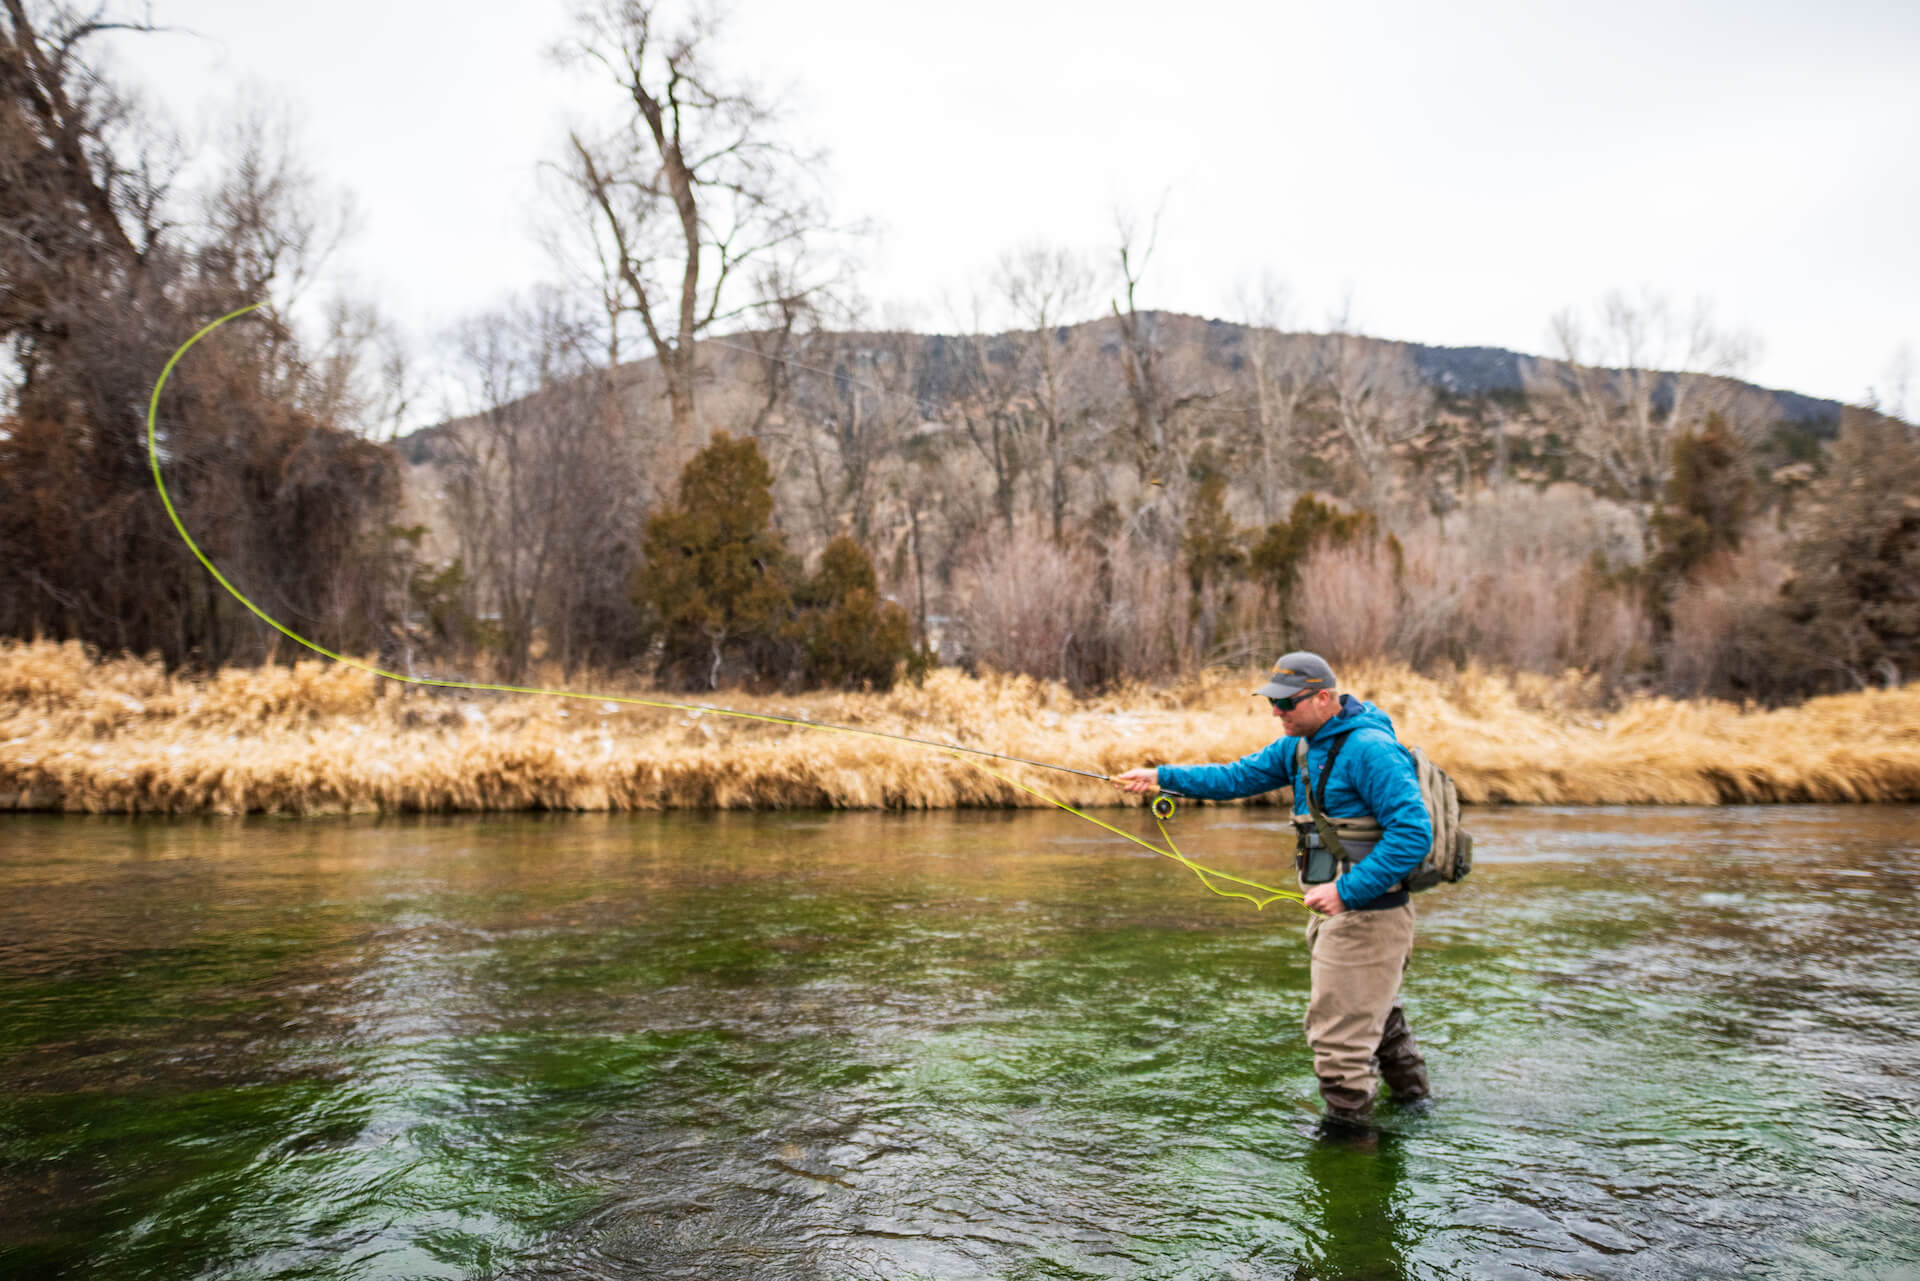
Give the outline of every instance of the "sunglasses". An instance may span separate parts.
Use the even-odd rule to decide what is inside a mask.
[[[1304,691],[1295,695],[1283,698],[1277,698],[1269,697],[1268,700],[1274,709],[1283,713],[1289,712],[1302,703],[1311,699],[1319,691]]]

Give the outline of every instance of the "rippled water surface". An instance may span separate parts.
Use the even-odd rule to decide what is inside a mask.
[[[1914,1277],[1920,1257],[1920,808],[1476,811],[1481,860],[1469,882],[1423,895],[1408,1010],[1433,1067],[1438,1106],[1420,1117],[1387,1110],[1375,1143],[1316,1140],[1317,1094],[1299,1024],[1307,991],[1300,909],[1215,899],[1181,869],[1065,814],[600,817],[176,824],[13,816],[0,820],[0,1275],[27,1277],[1520,1277]],[[1218,808],[1182,814],[1175,830],[1189,854],[1263,880],[1285,877],[1277,812]]]

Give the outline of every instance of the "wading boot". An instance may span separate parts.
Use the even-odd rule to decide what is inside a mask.
[[[1316,1127],[1316,1138],[1320,1143],[1355,1151],[1369,1151],[1375,1148],[1379,1140],[1379,1132],[1374,1123],[1372,1104],[1359,1108],[1342,1108],[1329,1104]]]
[[[1430,1098],[1430,1084],[1426,1065],[1408,1025],[1402,1008],[1395,1006],[1389,1015],[1376,1056],[1379,1072],[1391,1092],[1395,1102],[1403,1106],[1422,1103]]]
[[[1323,1136],[1331,1137],[1370,1133],[1373,1129],[1374,1100],[1371,1095],[1338,1085],[1328,1085],[1324,1080],[1320,1086],[1326,1110],[1318,1128]]]

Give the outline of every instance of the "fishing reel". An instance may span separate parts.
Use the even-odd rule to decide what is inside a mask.
[[[1173,818],[1177,808],[1173,798],[1164,794],[1157,794],[1150,804],[1150,811],[1157,820],[1165,821]]]

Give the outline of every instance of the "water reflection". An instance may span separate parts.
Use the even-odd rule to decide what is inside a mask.
[[[1310,1233],[1307,1256],[1292,1275],[1299,1281],[1400,1281],[1409,1276],[1409,1257],[1415,1244],[1401,1194],[1406,1167],[1400,1135],[1371,1128],[1363,1131],[1327,1132],[1307,1152],[1303,1160],[1307,1176],[1305,1208],[1313,1218],[1315,1230]]]

